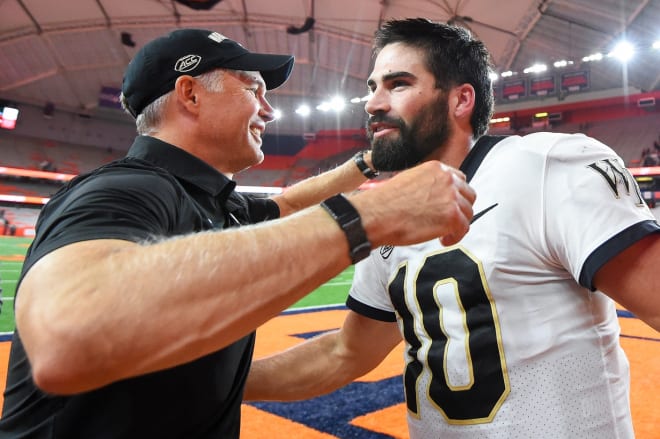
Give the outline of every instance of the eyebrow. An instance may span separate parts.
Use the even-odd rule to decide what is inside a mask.
[[[235,73],[241,81],[257,85],[265,89],[266,87],[265,81],[262,80],[255,76],[250,75],[250,74],[245,71],[238,70],[234,70],[233,73]]]
[[[395,79],[404,78],[416,78],[416,76],[409,72],[405,71],[398,71],[394,72],[388,73],[382,76],[381,80],[384,82],[390,81]],[[375,80],[370,77],[367,81],[367,85],[370,87],[375,85]]]

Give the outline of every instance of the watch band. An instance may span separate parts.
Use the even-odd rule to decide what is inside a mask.
[[[376,178],[379,174],[379,172],[374,170],[369,167],[364,158],[365,151],[360,151],[354,155],[353,159],[357,166],[364,176],[370,179]]]
[[[358,212],[348,199],[341,194],[338,194],[323,201],[320,204],[340,226],[346,236],[349,246],[349,253],[352,263],[354,264],[367,257],[371,251],[371,246],[361,222],[361,218]]]

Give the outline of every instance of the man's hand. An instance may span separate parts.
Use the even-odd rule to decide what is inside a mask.
[[[451,245],[456,243],[467,233],[473,213],[472,206],[476,198],[474,190],[468,185],[462,172],[436,161],[429,161],[400,173],[377,187],[351,197],[351,201],[359,211],[370,241],[375,246],[386,245],[408,245],[440,237],[443,245]]]

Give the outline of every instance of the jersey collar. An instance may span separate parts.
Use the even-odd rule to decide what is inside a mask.
[[[466,181],[469,183],[480,165],[486,156],[497,143],[509,136],[497,136],[485,135],[479,138],[466,157],[460,167],[460,169],[466,176]]]
[[[236,183],[203,161],[182,149],[153,137],[147,136],[137,136],[128,152],[127,156],[147,161],[166,170],[178,178],[186,181],[200,188],[215,198],[224,193],[227,197],[234,190]]]

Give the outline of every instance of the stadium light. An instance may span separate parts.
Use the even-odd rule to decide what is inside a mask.
[[[334,96],[330,102],[330,109],[331,109],[336,112],[341,112],[345,107],[345,100],[342,98],[338,96],[335,97]]]
[[[635,47],[629,42],[624,40],[618,43],[614,48],[608,55],[608,57],[613,57],[618,59],[622,62],[628,62],[634,55],[635,51]]]
[[[344,109],[346,104],[343,98],[337,96],[328,101],[324,101],[316,107],[316,109],[323,112],[327,112],[331,110],[335,112],[340,112]]]
[[[366,95],[361,97],[355,97],[351,99],[350,100],[351,103],[357,104],[359,103],[368,101],[372,94],[373,93],[370,93]]]
[[[574,64],[574,62],[569,60],[559,60],[561,61],[557,61],[553,64],[555,68],[563,68]]]
[[[582,61],[587,62],[598,61],[602,60],[603,56],[602,53],[595,53],[590,55],[589,55],[582,58]]]
[[[311,112],[310,106],[303,104],[299,106],[295,111],[297,114],[303,117],[308,117]]]
[[[274,109],[273,114],[274,120],[279,120],[283,115],[282,111],[279,109]]]
[[[547,65],[543,64],[535,64],[525,69],[524,68],[523,73],[527,74],[530,73],[538,73],[543,72],[547,70]]]
[[[639,49],[629,42],[624,40],[617,44],[611,51],[606,54],[598,52],[585,56],[580,60],[583,62],[593,62],[600,61],[604,58],[615,58],[625,63],[629,61]],[[348,103],[355,104],[368,101],[373,94],[370,92],[362,97],[356,96],[349,100],[345,100],[338,96],[326,101],[324,101],[314,107],[317,111],[326,112],[332,111],[338,113],[342,111]],[[508,78],[522,74],[528,75],[530,74],[546,72],[550,68],[547,64],[538,63],[524,69],[522,72],[509,70],[499,73],[492,71],[488,75],[493,83],[497,82],[500,78]],[[562,69],[573,66],[580,61],[576,60],[562,59],[553,62],[552,65],[555,69]],[[306,117],[310,116],[313,110],[309,105],[301,104],[294,112],[302,117]],[[660,39],[652,42],[650,46],[647,43],[643,46],[648,50],[660,51]],[[275,120],[282,118],[284,113],[279,110],[275,110]]]
[[[19,112],[18,108],[8,106],[4,106],[0,112],[0,128],[11,130],[15,129],[18,118]]]

